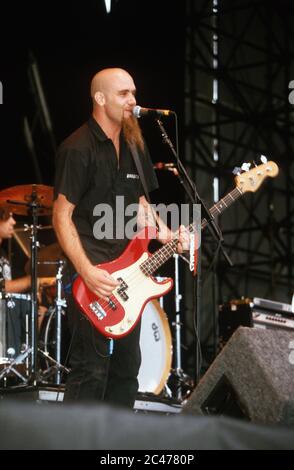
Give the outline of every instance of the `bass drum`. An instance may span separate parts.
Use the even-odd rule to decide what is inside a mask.
[[[167,317],[164,311],[156,299],[147,303],[142,315],[141,326],[140,344],[142,360],[138,376],[139,386],[139,392],[144,393],[152,393],[157,395],[161,393],[166,383],[170,373],[172,362],[172,341],[170,329]]]

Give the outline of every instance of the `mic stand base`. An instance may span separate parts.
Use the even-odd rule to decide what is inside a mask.
[[[172,369],[171,374],[168,381],[169,386],[172,391],[172,396],[180,403],[183,401],[191,394],[195,387],[195,383],[193,379],[189,376],[181,369]]]

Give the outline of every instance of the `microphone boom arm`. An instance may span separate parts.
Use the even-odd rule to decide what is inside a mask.
[[[231,267],[233,264],[227,253],[224,249],[222,244],[223,238],[220,228],[216,224],[210,212],[206,206],[204,202],[200,197],[197,191],[195,183],[191,179],[187,173],[185,168],[182,163],[170,139],[167,134],[162,122],[160,119],[155,119],[160,129],[162,136],[164,144],[165,143],[169,146],[175,158],[177,166],[178,172],[178,177],[181,183],[185,189],[188,196],[192,204],[197,202],[200,203],[202,212],[204,216],[208,223],[208,226],[215,239],[220,243],[220,248],[225,258]]]

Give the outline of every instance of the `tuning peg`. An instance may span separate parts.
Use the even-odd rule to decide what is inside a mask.
[[[261,162],[264,164],[266,164],[268,160],[266,156],[265,155],[261,155],[260,158]]]
[[[241,168],[239,167],[235,167],[233,171],[231,172],[235,175],[240,175],[241,173]]]
[[[252,163],[243,163],[241,167],[242,170],[248,172],[250,168],[251,164]]]

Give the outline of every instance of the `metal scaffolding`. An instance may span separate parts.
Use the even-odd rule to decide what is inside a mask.
[[[28,100],[26,112],[23,122],[23,131],[28,153],[32,161],[32,165],[34,170],[36,183],[44,182],[44,178],[50,181],[50,176],[48,179],[48,173],[53,173],[54,161],[56,150],[56,142],[51,118],[37,62],[32,52],[29,50],[29,57],[27,69],[30,95]],[[41,162],[45,163],[47,169],[45,178],[45,170],[42,166]],[[49,168],[51,171],[47,172]]]
[[[289,103],[289,84],[294,77],[292,58],[294,51],[294,39],[291,33],[291,20],[294,16],[294,6],[291,1],[275,2],[271,1],[221,0],[200,1],[186,0],[185,133],[185,160],[200,194],[210,206],[234,188],[232,170],[246,162],[260,163],[260,155],[265,155],[279,165],[280,171],[278,178],[266,180],[256,193],[244,196],[225,212],[218,222],[224,237],[224,246],[234,265],[230,267],[222,255],[215,256],[215,244],[207,232],[202,233],[202,262],[203,272],[201,336],[201,344],[216,353],[216,334],[218,305],[226,300],[255,296],[274,299],[289,303],[294,290],[293,263],[294,232],[293,228],[294,204],[293,194],[294,106]],[[191,278],[186,276],[187,322],[191,319],[192,297]],[[190,351],[195,346],[191,326]],[[213,264],[214,255],[218,263]]]

